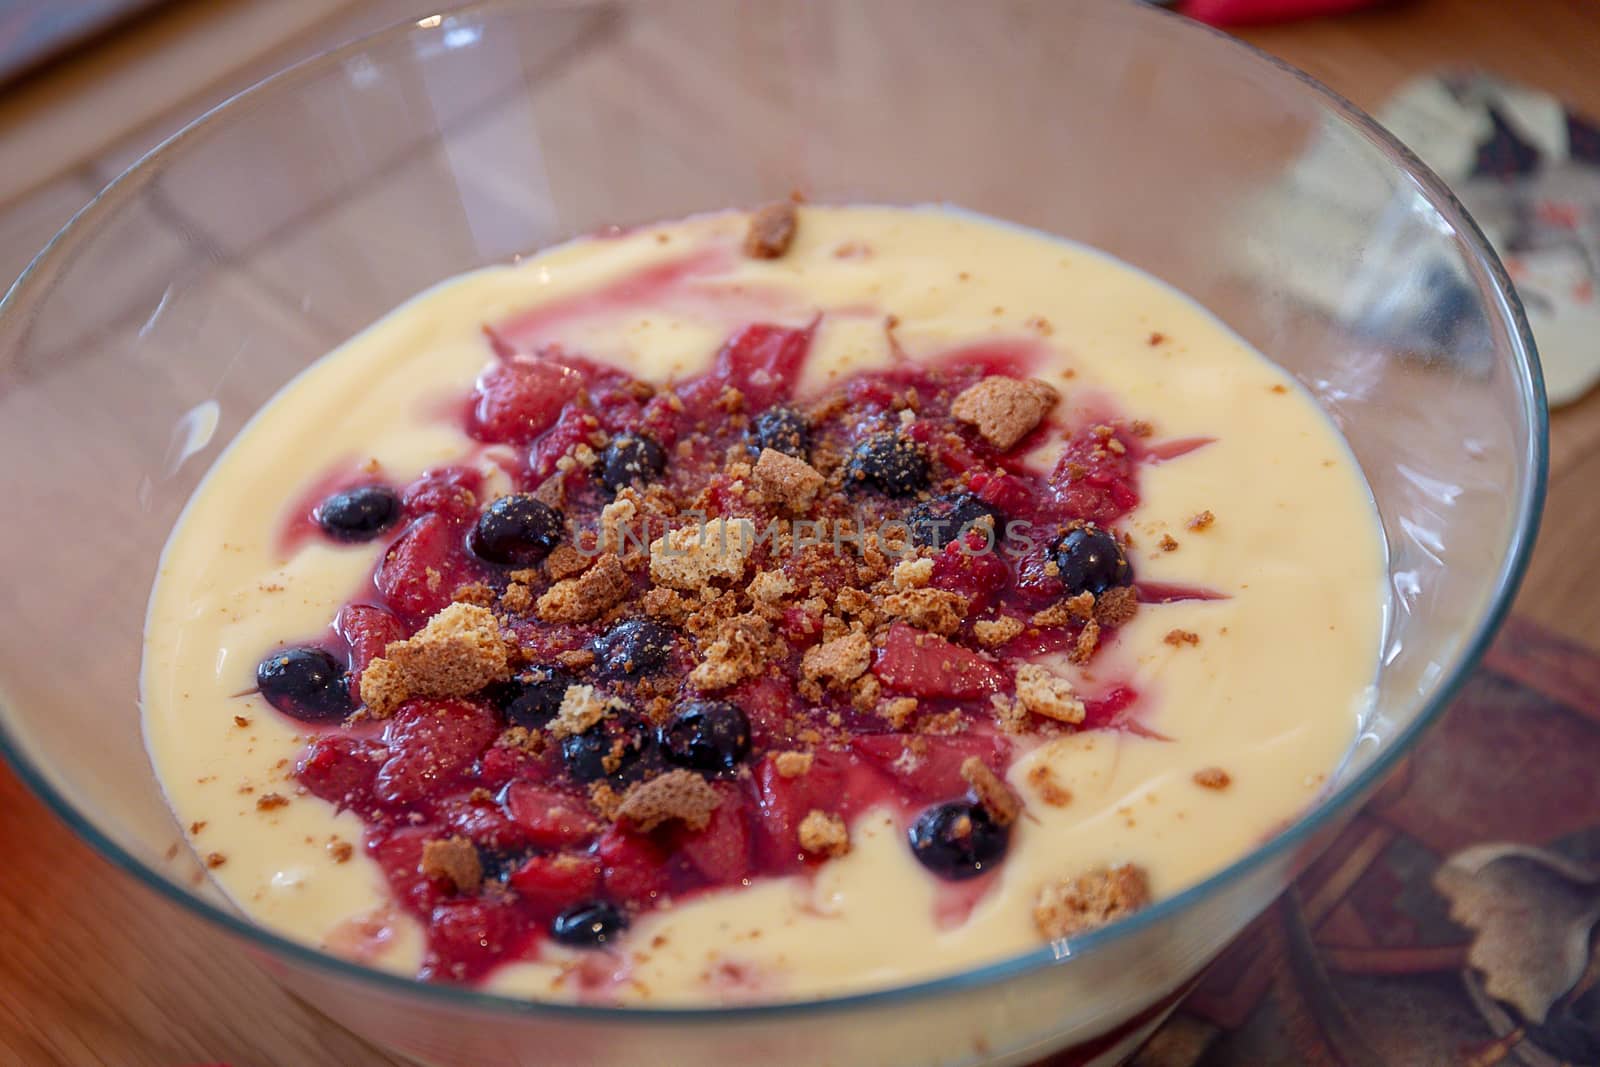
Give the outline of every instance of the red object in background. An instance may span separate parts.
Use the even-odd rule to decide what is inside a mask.
[[[1340,14],[1375,5],[1382,0],[1185,0],[1177,6],[1182,13],[1192,18],[1217,26],[1285,21],[1322,15]]]

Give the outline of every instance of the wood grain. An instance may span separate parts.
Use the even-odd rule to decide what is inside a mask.
[[[238,1067],[332,1064],[371,1067],[399,1062],[366,1046],[283,992],[234,944],[135,885],[62,827],[7,771],[0,770],[0,926],[6,933],[0,968],[0,1064],[162,1066],[223,1061]],[[0,284],[9,282],[38,245],[109,176],[201,110],[267,71],[345,36],[432,6],[403,0],[275,0],[271,5],[212,0],[177,6],[103,48],[55,66],[0,101]],[[1310,71],[1360,104],[1374,107],[1408,77],[1442,66],[1479,65],[1552,91],[1600,116],[1600,80],[1594,79],[1594,57],[1600,54],[1600,8],[1591,0],[1527,0],[1516,4],[1429,0],[1336,19],[1249,29],[1242,37]],[[1592,524],[1600,521],[1600,395],[1556,413],[1552,427],[1552,490],[1543,535],[1518,609],[1591,648],[1600,648],[1600,575],[1591,574]],[[233,280],[252,307],[273,307],[272,275],[294,261],[291,236],[258,257],[257,271]],[[110,309],[63,345],[128,328]],[[219,245],[250,244],[263,227],[252,222],[237,233],[212,235]],[[397,170],[400,180],[425,180],[431,163],[421,156]],[[131,307],[144,297],[137,278],[125,292],[108,294],[107,304]],[[696,89],[692,71],[662,91],[690,97]],[[335,224],[363,225],[357,208],[329,215]],[[346,326],[335,307],[317,325],[322,332]],[[651,63],[642,72],[671,72],[671,64]],[[481,190],[490,203],[504,198],[504,190]],[[649,42],[638,43],[644,62],[651,62]]]

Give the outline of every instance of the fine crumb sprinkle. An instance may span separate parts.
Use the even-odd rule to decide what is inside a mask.
[[[227,862],[227,858],[222,852],[210,852],[205,856],[204,860],[206,867],[213,869],[217,868],[223,865]]]
[[[582,623],[598,617],[633,593],[633,587],[616,554],[601,555],[582,575],[557,582],[537,599],[536,609],[541,620],[548,622]]]
[[[1193,780],[1196,784],[1204,788],[1220,791],[1227,788],[1231,783],[1231,774],[1218,767],[1207,767],[1194,773]]]
[[[251,720],[247,717],[242,715],[233,715],[233,721],[236,726],[240,728],[246,728],[251,724]]]
[[[649,832],[665,822],[673,820],[681,821],[692,830],[702,830],[708,825],[712,813],[721,803],[722,795],[701,776],[689,770],[678,769],[630,786],[615,809],[615,819],[629,822],[643,832]]]
[[[1203,510],[1188,520],[1187,527],[1192,530],[1199,531],[1209,528],[1215,522],[1215,515],[1209,510]]]
[[[895,588],[901,590],[917,589],[927,586],[931,579],[933,568],[933,559],[902,560],[895,567],[892,573],[892,578]]]
[[[1157,331],[1153,331],[1148,335],[1147,342],[1152,347],[1158,346],[1165,342],[1166,336],[1161,332]]]
[[[807,462],[767,447],[761,453],[751,472],[751,481],[768,502],[784,510],[797,514],[805,513],[811,508],[827,479]]]
[[[802,675],[811,682],[845,685],[865,673],[871,662],[871,646],[868,637],[862,633],[850,633],[812,648],[802,658]]]
[[[844,821],[840,816],[814,809],[805,816],[800,825],[798,835],[801,848],[809,854],[835,857],[846,854],[850,847],[848,830]]]
[[[1142,867],[1123,865],[1108,869],[1102,868],[1044,887],[1039,894],[1034,913],[1037,929],[1047,939],[1058,940],[1104,925],[1146,906],[1150,899],[1148,877]]]
[[[1036,379],[1020,380],[999,375],[991,375],[970,386],[955,398],[950,410],[955,419],[975,426],[981,438],[1002,451],[1007,451],[1036,427],[1059,401],[1059,393],[1050,385]]]
[[[1164,552],[1171,552],[1176,550],[1180,547],[1180,543],[1169,534],[1163,534],[1158,543],[1158,547]]]
[[[592,685],[570,685],[564,692],[559,710],[550,723],[550,731],[557,740],[585,732],[603,719],[608,711],[608,702],[597,695]]]
[[[466,836],[456,835],[445,839],[435,839],[424,842],[420,867],[424,875],[449,881],[459,893],[474,892],[482,882],[482,868],[477,849]]]
[[[189,829],[191,835],[197,835],[209,824],[204,820],[198,820],[191,823]]]
[[[793,242],[798,226],[798,210],[792,201],[785,200],[767,204],[753,213],[742,245],[746,256],[758,259],[776,259],[786,254]]]
[[[415,697],[442,698],[465,696],[510,677],[508,650],[495,615],[484,607],[466,603],[453,603],[436,614],[422,630],[408,640],[388,644],[383,657],[371,661],[361,675],[361,695],[369,715],[383,719],[402,703]]]
[[[1021,633],[1025,627],[1021,620],[1011,617],[1003,616],[994,620],[981,620],[973,624],[974,634],[979,643],[987,648],[994,648],[1005,644]]]
[[[978,757],[974,756],[964,760],[960,767],[961,777],[968,783],[979,802],[997,825],[1004,826],[1010,825],[1021,811],[1022,805],[1021,801],[1006,782]]]
[[[809,752],[793,751],[786,751],[777,754],[774,758],[774,766],[778,774],[784,778],[793,778],[801,776],[809,772],[813,764],[814,758],[813,754]]]
[[[756,615],[743,615],[725,621],[718,627],[715,638],[705,647],[702,661],[690,673],[687,680],[702,691],[712,692],[731,687],[739,682],[762,673],[771,655],[773,638],[767,621]]]
[[[1023,664],[1016,670],[1016,692],[1018,700],[1027,711],[1068,724],[1082,723],[1086,713],[1085,705],[1076,696],[1071,683],[1037,664]]]
[[[737,580],[742,576],[749,556],[754,547],[756,531],[750,519],[716,519],[703,525],[680,528],[650,543],[650,575],[656,583],[687,592],[699,592],[716,579]]]
[[[258,810],[266,811],[284,807],[289,804],[289,799],[278,793],[273,792],[261,795],[257,799],[255,805]]]
[[[338,838],[333,838],[326,844],[326,850],[335,863],[345,863],[352,857],[354,849],[351,843]]]
[[[1038,794],[1044,804],[1055,807],[1064,807],[1072,801],[1072,793],[1056,779],[1053,768],[1045,763],[1039,763],[1028,772],[1027,781]]]
[[[882,601],[883,610],[890,616],[900,618],[920,629],[943,636],[952,635],[959,629],[969,606],[966,598],[957,593],[929,588],[902,591],[892,594]]]
[[[1176,647],[1184,645],[1197,645],[1200,640],[1199,635],[1191,630],[1173,629],[1166,634],[1163,639],[1166,644]]]

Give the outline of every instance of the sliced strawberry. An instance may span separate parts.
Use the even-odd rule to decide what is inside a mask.
[[[374,741],[342,735],[321,736],[310,743],[297,765],[296,778],[309,792],[341,809],[348,808],[364,811],[370,806],[375,782],[380,769],[388,754],[386,747]]]
[[[440,802],[436,808],[436,816],[454,833],[468,837],[475,844],[491,850],[509,852],[525,849],[532,842],[528,833],[521,825],[510,818],[497,805],[459,796]]]
[[[593,855],[574,853],[556,853],[531,857],[510,876],[509,881],[523,901],[540,921],[546,921],[570,905],[592,898],[601,884],[601,862]]]
[[[375,586],[395,612],[412,623],[419,624],[450,603],[454,589],[464,580],[467,571],[461,526],[431,512],[412,522],[391,547],[380,562],[374,577]]]
[[[1136,507],[1140,499],[1137,487],[1137,463],[1126,442],[1114,436],[1122,451],[1106,447],[1107,441],[1089,431],[1082,431],[1069,439],[1051,477],[1062,505],[1071,516],[1107,526]]]
[[[508,816],[522,827],[531,841],[541,847],[554,848],[585,843],[593,839],[602,830],[599,822],[589,814],[580,800],[554,790],[543,788],[529,781],[519,780],[509,783],[501,797],[501,803]]]
[[[863,735],[852,740],[852,748],[898,783],[897,793],[919,803],[946,800],[965,793],[969,787],[959,770],[965,759],[976,756],[997,773],[1002,773],[1006,764],[1007,744],[991,732],[974,730],[959,735],[943,736],[924,735],[913,738],[896,735]]]
[[[518,956],[531,937],[532,932],[507,899],[485,896],[445,900],[435,906],[430,915],[428,931],[429,951],[418,976],[426,980],[469,981],[480,977],[496,965]]]
[[[391,806],[405,807],[425,803],[465,785],[470,769],[500,732],[492,712],[483,706],[460,700],[419,701],[404,704],[387,723],[386,738],[391,753],[376,777],[374,792],[379,801]]]
[[[476,384],[468,431],[476,439],[496,443],[527,444],[554,425],[563,407],[579,393],[583,386],[583,377],[579,372],[541,356],[515,356],[512,361],[500,363],[485,371]]]
[[[430,512],[437,512],[447,517],[464,521],[475,517],[483,481],[482,473],[472,467],[452,466],[427,471],[402,491],[402,504],[408,517],[414,517]]]
[[[726,886],[736,884],[749,873],[751,866],[751,843],[744,798],[738,790],[724,788],[722,804],[712,812],[705,830],[682,833],[677,842],[677,849],[711,886]]]
[[[886,778],[847,752],[821,748],[814,753],[808,771],[789,778],[778,772],[775,756],[769,755],[754,769],[757,794],[755,853],[763,869],[785,872],[801,868],[810,858],[801,849],[797,834],[802,821],[813,809],[847,818],[890,795]]]
[[[425,842],[439,836],[438,829],[404,826],[369,839],[368,847],[397,897],[411,908],[426,915],[436,903],[444,898],[446,890],[421,871],[421,861]]]
[[[614,828],[604,832],[596,844],[596,854],[602,865],[602,882],[607,895],[618,902],[648,904],[667,889],[666,855],[649,838]]]
[[[742,392],[749,407],[757,411],[768,407],[780,397],[789,395],[800,374],[811,346],[813,328],[794,329],[767,324],[754,324],[743,328],[733,335],[718,354],[715,375],[724,382]]]
[[[968,599],[970,612],[980,611],[997,597],[1010,579],[1006,564],[998,553],[999,547],[981,532],[969,530],[961,540],[948,543],[935,558],[930,584],[936,588],[958,593]]]
[[[557,461],[587,439],[598,429],[599,424],[591,413],[575,408],[568,408],[554,425],[532,448],[529,458],[530,483],[536,485],[542,482],[555,472]]]
[[[407,635],[404,627],[394,615],[382,607],[364,604],[350,604],[342,608],[336,617],[334,625],[349,647],[349,676],[352,699],[360,705],[360,675],[372,660],[382,656],[389,643],[405,639]]]
[[[971,698],[1000,691],[1004,678],[998,669],[978,654],[934,635],[921,632],[905,623],[897,622],[889,628],[884,647],[878,651],[873,671],[882,682],[892,690],[920,697]]]

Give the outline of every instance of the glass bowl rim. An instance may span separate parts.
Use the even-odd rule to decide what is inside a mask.
[[[1174,19],[1185,31],[1208,37],[1233,50],[1239,62],[1263,62],[1307,89],[1409,179],[1461,237],[1464,250],[1489,279],[1500,316],[1509,327],[1521,402],[1531,431],[1521,456],[1533,474],[1516,503],[1518,522],[1487,607],[1433,694],[1371,765],[1317,801],[1281,831],[1201,881],[1116,923],[959,972],[880,989],[807,999],[736,1005],[643,1007],[586,1005],[515,997],[466,987],[430,983],[349,961],[285,937],[182,888],[111,839],[36,767],[0,713],[0,752],[29,789],[102,856],[158,894],[265,953],[337,978],[377,987],[380,992],[437,1001],[442,1007],[523,1016],[549,1016],[559,1021],[649,1025],[763,1021],[833,1011],[863,1010],[990,985],[1105,948],[1182,912],[1312,837],[1387,775],[1451,701],[1481,659],[1508,612],[1526,570],[1540,522],[1548,479],[1548,414],[1542,373],[1523,305],[1497,253],[1449,187],[1409,149],[1361,109],[1302,70],[1246,42],[1157,5],[1129,4],[1135,18]],[[586,8],[586,0],[476,0],[439,9],[436,14],[409,18],[299,61],[222,100],[142,155],[77,211],[33,259],[0,300],[0,333],[48,275],[47,268],[96,222],[142,188],[146,175],[248,103],[312,80],[348,58],[416,34],[448,31],[450,19],[493,13]]]

